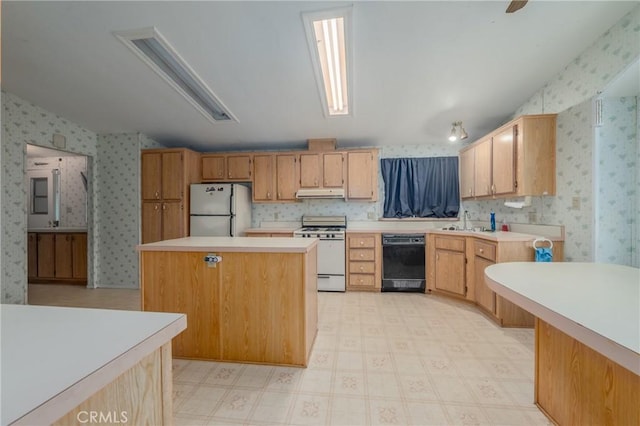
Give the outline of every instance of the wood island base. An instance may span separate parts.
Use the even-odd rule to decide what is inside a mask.
[[[640,377],[542,320],[536,317],[535,328],[536,343],[535,366],[535,404],[555,423],[561,425],[640,425]]]
[[[53,426],[74,425],[86,423],[149,425],[173,425],[172,400],[172,368],[171,343],[167,343],[145,357],[110,383],[55,422]]]

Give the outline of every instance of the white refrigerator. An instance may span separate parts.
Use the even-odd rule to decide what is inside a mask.
[[[238,184],[191,184],[190,189],[190,236],[243,236],[246,229],[251,227],[251,192],[248,187]]]

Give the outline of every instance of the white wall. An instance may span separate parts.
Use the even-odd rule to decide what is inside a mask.
[[[596,201],[595,210],[595,261],[637,266],[637,230],[638,212],[637,205],[638,189],[637,172],[638,168],[637,97],[625,97],[614,99],[603,99],[602,104],[603,125],[597,128],[595,141],[596,173],[594,177]]]

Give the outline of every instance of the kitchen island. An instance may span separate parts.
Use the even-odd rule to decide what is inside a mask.
[[[101,419],[100,423],[151,424],[155,425],[172,424],[172,404],[171,339],[187,327],[185,315],[94,309],[14,305],[1,305],[0,310],[2,333],[1,364],[1,425],[22,424],[26,425],[45,424],[63,425],[89,423],[91,417]]]
[[[535,403],[557,424],[618,424],[623,425],[640,424],[640,317],[640,269],[625,266],[587,263],[505,263],[487,267],[485,273],[487,284],[494,291],[536,316],[535,379]]]
[[[173,356],[185,358],[284,365],[306,366],[317,331],[317,239],[226,237],[189,237],[152,243],[138,246],[140,256],[142,310],[146,311],[177,312],[187,314],[188,329],[173,342]]]

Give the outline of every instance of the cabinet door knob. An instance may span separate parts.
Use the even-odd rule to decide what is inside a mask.
[[[158,211],[156,210],[158,210],[158,206],[156,203],[154,206],[154,210]]]
[[[278,199],[281,199],[281,193],[278,193],[277,196]]]
[[[364,245],[364,241],[361,240],[360,243],[360,245]]]
[[[166,210],[166,204],[163,204],[162,206],[162,210]]]
[[[363,271],[364,270],[363,266],[360,266],[360,271]]]
[[[159,191],[156,191],[155,194],[155,198],[158,199],[159,197]]]
[[[482,253],[484,252],[484,249],[480,248],[482,249],[479,249],[479,252]]]
[[[271,195],[270,192],[267,192],[267,199],[271,199]]]
[[[363,252],[362,254],[361,252],[360,257],[363,258],[364,256]]]

